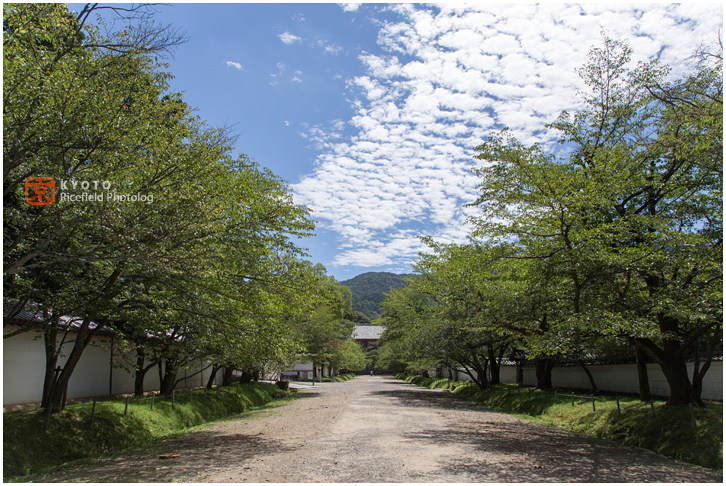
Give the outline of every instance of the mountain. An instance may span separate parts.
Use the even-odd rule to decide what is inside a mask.
[[[403,279],[409,275],[405,274],[395,274],[387,272],[367,272],[339,283],[350,288],[352,293],[352,310],[361,312],[372,320],[380,317],[382,313],[382,309],[380,305],[383,301],[387,292],[391,289],[397,289],[407,286]]]

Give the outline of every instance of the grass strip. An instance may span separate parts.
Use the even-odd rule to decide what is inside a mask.
[[[589,434],[625,445],[648,449],[665,456],[719,471],[723,469],[723,403],[706,401],[706,408],[694,407],[696,425],[694,429],[689,409],[685,407],[667,407],[664,400],[655,400],[652,405],[632,396],[613,396],[599,395],[594,397],[594,411],[592,395],[558,389],[556,404],[554,390],[520,387],[510,384],[491,386],[483,391],[469,382],[454,382],[450,380],[398,375],[399,379],[428,388],[448,388],[456,395],[504,412],[516,414],[524,418],[541,423],[558,426],[577,432]]]
[[[173,406],[170,398],[155,397],[152,410],[150,397],[130,399],[126,416],[126,400],[122,398],[96,403],[95,414],[91,425],[92,402],[68,405],[64,411],[52,415],[47,429],[44,433],[45,413],[39,410],[5,413],[3,417],[3,481],[20,480],[23,476],[40,473],[52,467],[71,461],[99,456],[103,454],[146,445],[163,437],[180,432],[191,427],[241,413],[268,403],[284,394],[277,386],[266,383],[255,382],[247,384],[238,384],[211,390],[197,389],[191,392],[182,390],[175,393]]]

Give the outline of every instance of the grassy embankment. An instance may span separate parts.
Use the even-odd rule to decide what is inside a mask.
[[[450,380],[398,375],[398,378],[423,387],[449,389],[456,395],[508,413],[541,423],[558,426],[577,432],[585,433],[626,445],[649,449],[662,455],[720,471],[723,466],[723,403],[707,401],[705,408],[694,407],[696,422],[695,429],[688,407],[665,407],[665,401],[657,400],[651,405],[631,396],[595,396],[595,411],[591,396],[575,392],[574,407],[571,390],[559,390],[556,404],[554,391],[523,388],[508,384],[496,385],[483,391],[465,382],[454,382]],[[618,413],[618,399],[620,404],[620,413]]]
[[[205,389],[195,389],[190,402],[190,391],[180,391],[176,393],[173,407],[170,399],[155,397],[153,408],[149,397],[129,400],[128,412],[125,416],[126,399],[119,399],[97,402],[92,425],[91,420],[93,404],[89,402],[68,405],[63,412],[53,415],[50,419],[47,432],[44,432],[45,414],[38,410],[8,413],[3,415],[3,480],[23,480],[22,476],[41,472],[53,466],[80,459],[93,457],[130,448],[145,446],[158,439],[182,432],[190,427],[235,415],[266,404],[285,395],[277,386],[266,383],[236,384],[235,385],[208,391],[205,398]]]

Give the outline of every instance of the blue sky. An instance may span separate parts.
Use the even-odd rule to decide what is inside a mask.
[[[700,44],[713,44],[723,30],[723,5],[719,3],[672,4],[610,2],[606,4],[472,4],[468,6],[439,5],[298,3],[286,4],[176,4],[158,9],[157,20],[183,29],[190,40],[176,50],[169,69],[175,76],[171,90],[185,92],[185,98],[211,125],[231,127],[238,135],[236,148],[286,180],[294,192],[296,202],[310,207],[318,223],[315,238],[302,241],[313,261],[321,263],[340,281],[367,271],[409,272],[417,253],[423,249],[416,235],[430,235],[444,242],[464,242],[468,233],[466,219],[477,211],[462,206],[476,198],[473,150],[489,132],[508,126],[523,143],[551,143],[553,135],[544,128],[564,110],[574,111],[581,105],[577,91],[585,88],[575,71],[585,63],[590,46],[601,44],[601,29],[606,29],[611,37],[628,39],[634,51],[633,62],[660,57],[664,62],[681,66]]]

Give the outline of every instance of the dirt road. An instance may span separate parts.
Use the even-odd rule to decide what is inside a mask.
[[[722,476],[663,458],[644,450],[621,447],[600,440],[527,423],[455,398],[447,392],[422,389],[388,377],[364,376],[345,383],[325,384],[305,390],[284,406],[248,414],[237,420],[216,424],[142,451],[91,463],[44,480],[71,482],[303,482],[697,482],[722,482]],[[175,459],[159,459],[162,454],[180,454]]]

